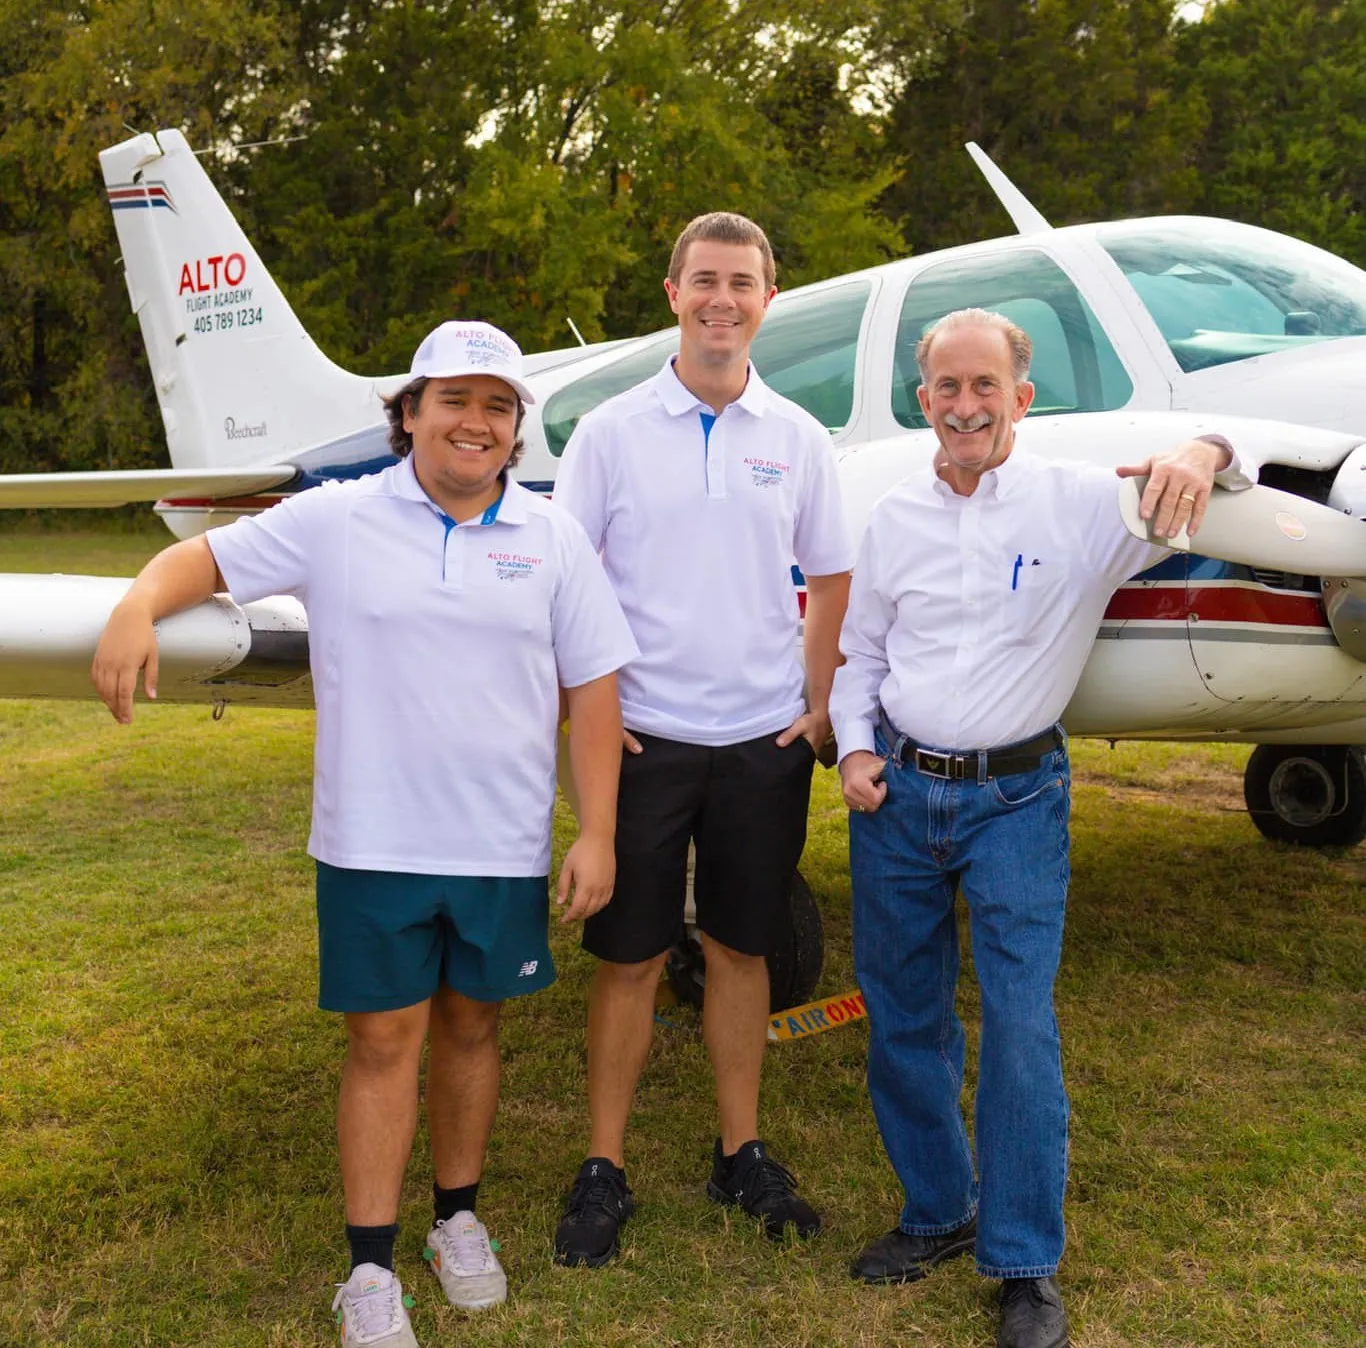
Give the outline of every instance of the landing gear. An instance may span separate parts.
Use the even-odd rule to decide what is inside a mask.
[[[795,873],[789,894],[788,921],[774,949],[767,957],[770,985],[770,1009],[776,1011],[799,1005],[811,997],[818,981],[823,959],[823,927],[818,907],[808,885],[800,873]],[[702,1006],[705,990],[705,960],[696,927],[689,919],[685,925],[685,937],[667,954],[666,973],[670,984],[681,1000],[697,1007]]]
[[[1248,811],[1256,827],[1269,839],[1315,847],[1352,846],[1366,837],[1366,770],[1361,749],[1348,746],[1300,746],[1260,745],[1253,751],[1244,773],[1244,793]]]

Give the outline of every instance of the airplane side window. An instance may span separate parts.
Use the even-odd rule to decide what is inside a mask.
[[[1031,414],[1102,411],[1122,407],[1132,396],[1132,385],[1118,356],[1080,291],[1061,268],[1042,252],[1013,250],[999,254],[943,263],[926,270],[912,281],[902,308],[895,355],[892,406],[897,422],[912,429],[926,426],[915,394],[920,379],[914,356],[915,345],[928,327],[952,310],[975,306],[1001,313],[1029,333],[1034,350],[1031,377],[1037,388]]]
[[[676,352],[678,344],[678,330],[671,328],[635,346],[625,355],[601,368],[566,385],[551,396],[545,404],[542,420],[549,451],[554,458],[560,457],[579,418],[601,403],[652,376],[662,365],[667,355]]]
[[[776,298],[751,347],[751,357],[762,378],[772,389],[802,406],[832,433],[842,429],[852,420],[859,331],[871,291],[871,282],[861,280],[808,293],[795,293],[783,304]]]
[[[859,331],[872,288],[870,281],[863,279],[807,292],[796,291],[776,297],[752,345],[751,358],[764,381],[777,392],[800,405],[834,433],[852,420]],[[550,453],[559,458],[579,418],[600,403],[652,376],[678,344],[677,329],[670,329],[631,348],[627,354],[558,390],[546,402],[542,420]]]
[[[1036,386],[1035,402],[1041,411],[1053,412],[1074,410],[1078,402],[1077,381],[1071,351],[1078,344],[1076,331],[1068,332],[1075,323],[1075,315],[1069,315],[1073,323],[1069,325],[1059,311],[1043,300],[1030,297],[998,305],[996,310],[1028,332],[1033,346],[1033,365],[1031,377]],[[1081,345],[1089,345],[1089,338],[1083,338]]]

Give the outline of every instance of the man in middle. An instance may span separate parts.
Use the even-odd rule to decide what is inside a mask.
[[[789,890],[804,844],[813,763],[831,728],[827,711],[852,563],[828,433],[810,414],[765,386],[749,361],[749,349],[775,291],[773,253],[762,230],[743,216],[720,212],[694,218],[675,243],[665,289],[680,330],[680,350],[655,376],[584,416],[566,448],[554,500],[578,518],[597,547],[642,654],[620,674],[625,746],[618,802],[615,901],[585,924],[583,944],[598,960],[588,1011],[588,1086],[592,1136],[554,1240],[560,1263],[602,1266],[618,1252],[618,1229],[633,1209],[624,1169],[624,1137],[634,1091],[650,1050],[655,992],[668,950],[682,933],[689,842],[696,846],[695,900],[708,977],[702,1029],[715,1077],[719,1124],[707,1194],[762,1220],[768,1236],[780,1240],[789,1223],[802,1238],[819,1231],[820,1219],[758,1137],[758,1093],[770,1002],[766,955],[786,914]],[[798,651],[799,611],[790,573],[794,560],[806,575],[805,686]]]

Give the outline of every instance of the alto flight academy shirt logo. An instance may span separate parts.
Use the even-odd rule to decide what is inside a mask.
[[[529,579],[534,576],[544,560],[542,557],[510,552],[489,551],[487,555],[489,562],[493,565],[496,578],[500,581],[516,582]]]
[[[755,457],[746,457],[743,462],[746,469],[750,472],[753,483],[756,487],[765,488],[781,486],[787,479],[790,472],[790,464],[778,461]]]

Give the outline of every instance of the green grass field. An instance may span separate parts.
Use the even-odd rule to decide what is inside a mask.
[[[0,703],[0,1346],[105,1348],[332,1344],[331,1284],[346,1273],[332,1118],[344,1039],[338,1019],[316,1011],[311,866],[306,857],[312,718],[298,713],[143,706],[132,728],[118,728],[96,704]],[[1317,855],[1263,843],[1240,808],[1241,749],[1078,745],[1073,888],[1058,1002],[1073,1110],[1068,1250],[1062,1273],[1077,1345],[1358,1345],[1366,1339],[1366,1070],[1363,1066],[1363,851]],[[549,1253],[559,1200],[586,1144],[582,1026],[590,960],[557,930],[558,984],[505,1012],[503,1100],[479,1203],[510,1273],[509,1304],[472,1320],[446,1307],[419,1257],[430,1210],[421,1136],[405,1195],[399,1255],[421,1344],[990,1345],[995,1291],[960,1260],[915,1287],[870,1290],[846,1278],[848,1258],[893,1223],[900,1201],[865,1099],[863,1024],[771,1048],[764,1083],[765,1134],[827,1216],[827,1230],[808,1247],[777,1248],[704,1198],[713,1129],[707,1062],[688,1011],[659,1029],[634,1121],[628,1164],[639,1207],[616,1265],[598,1272],[553,1268]],[[0,570],[132,571],[166,536],[139,527],[94,533],[10,525],[0,532]],[[824,908],[828,947],[822,993],[852,988],[844,818],[831,774],[819,774],[804,870]],[[960,997],[970,1027],[977,997],[969,968]]]

